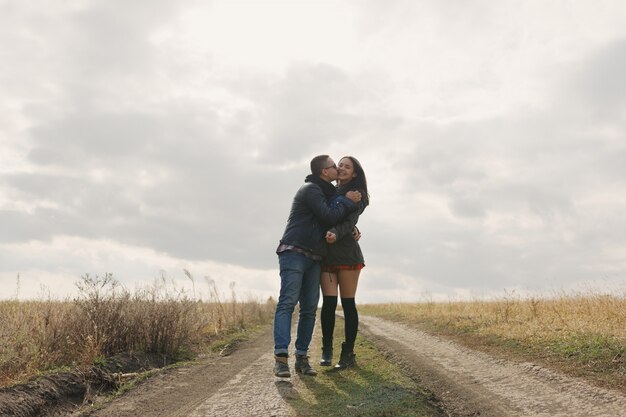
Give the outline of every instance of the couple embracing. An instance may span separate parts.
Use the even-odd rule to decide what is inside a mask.
[[[339,289],[345,321],[345,338],[338,363],[335,367],[339,369],[355,365],[354,344],[358,328],[358,315],[355,304],[355,297],[360,271],[364,266],[363,254],[357,241],[360,235],[356,226],[359,216],[369,203],[366,178],[362,166],[356,158],[349,156],[341,158],[338,165],[327,155],[318,155],[310,163],[311,173],[294,197],[284,234],[276,251],[279,258],[281,287],[274,320],[274,351],[275,359],[274,374],[279,377],[290,377],[288,357],[291,334],[291,321],[295,305],[300,304],[295,347],[295,372],[313,376],[318,374],[308,361],[308,350],[315,324],[320,285],[324,296],[321,316],[323,349],[320,366],[330,366],[332,362],[333,335],[338,294]],[[333,186],[332,181],[337,181],[337,187]]]

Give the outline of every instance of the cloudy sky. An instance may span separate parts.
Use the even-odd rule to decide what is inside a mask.
[[[276,250],[292,199],[307,173],[309,160],[317,154],[354,155],[364,164],[372,201],[359,222],[367,267],[362,272],[358,297],[362,302],[485,297],[512,291],[520,293],[584,289],[623,292],[626,286],[626,2],[621,0],[519,1],[358,0],[208,1],[157,0],[143,1],[80,0],[68,1],[0,0],[0,298],[33,298],[48,292],[60,297],[72,296],[79,276],[111,273],[129,289],[141,287],[164,275],[176,286],[192,288],[183,268],[195,276],[197,293],[208,294],[207,279],[227,293],[232,281],[239,297],[266,298],[279,292]]]

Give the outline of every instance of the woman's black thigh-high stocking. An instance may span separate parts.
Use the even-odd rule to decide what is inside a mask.
[[[358,314],[355,303],[355,298],[345,298],[341,298],[342,307],[344,312],[345,326],[345,348],[346,352],[353,352],[356,337],[358,329],[358,320],[359,322]]]
[[[337,303],[337,296],[323,296],[323,303],[321,311],[322,342],[324,351],[332,352],[333,340],[333,336],[335,325],[335,318]]]

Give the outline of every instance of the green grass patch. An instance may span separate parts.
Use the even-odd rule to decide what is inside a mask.
[[[614,338],[608,337],[603,335],[589,334],[582,334],[563,338],[556,341],[551,348],[556,353],[562,354],[568,357],[575,357],[584,361],[612,360],[626,355],[626,347]]]
[[[267,322],[262,324],[258,324],[245,329],[234,329],[215,338],[210,342],[209,349],[213,352],[220,352],[226,349],[233,349],[240,343],[248,339],[253,335],[257,334],[267,327]]]
[[[604,381],[606,385],[611,387],[626,390],[626,347],[621,341],[609,336],[593,334],[576,334],[563,337],[548,344],[533,347],[535,351],[539,349],[544,350],[548,360],[560,363],[576,376],[587,377]]]
[[[283,396],[299,416],[444,416],[442,412],[432,401],[432,395],[420,388],[418,384],[402,373],[400,369],[385,359],[381,352],[359,335],[355,348],[357,356],[357,366],[339,371],[317,366],[321,349],[317,337],[312,346],[311,361],[319,373],[317,377],[299,377],[308,388],[292,396],[286,391]],[[343,334],[343,321],[338,319],[335,333],[341,340]],[[277,382],[279,390],[289,391],[289,383]],[[337,361],[341,341],[335,340],[335,362]],[[317,334],[321,334],[318,328]]]

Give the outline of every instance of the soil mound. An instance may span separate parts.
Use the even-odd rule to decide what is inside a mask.
[[[52,373],[35,379],[27,383],[0,389],[0,415],[22,417],[64,415],[90,399],[94,395],[113,391],[118,388],[124,374],[139,372],[164,366],[172,362],[160,355],[138,354],[121,354],[110,358],[102,365],[85,367],[66,372]]]

